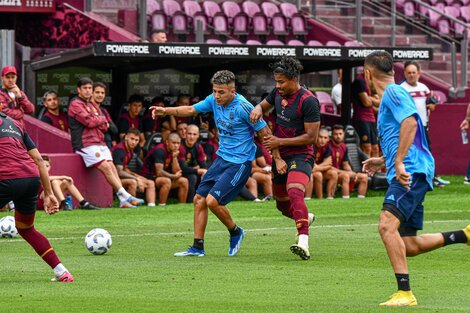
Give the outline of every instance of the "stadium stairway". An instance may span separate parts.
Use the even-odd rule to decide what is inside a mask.
[[[422,82],[426,84],[432,89],[444,92],[451,103],[468,103],[470,100],[470,92],[467,90],[465,97],[461,98],[453,99],[449,96],[449,90],[452,81],[451,62],[451,54],[448,47],[433,38],[417,27],[413,27],[397,19],[396,46],[409,47],[415,46],[433,48],[433,62],[421,62],[422,69],[423,73],[422,78]],[[332,29],[352,39],[356,38],[355,31],[356,15],[354,6],[335,6],[336,1],[316,0],[316,19],[327,25]],[[362,40],[365,45],[373,47],[376,46],[390,46],[391,17],[386,17],[382,15],[378,15],[377,12],[369,9],[364,5],[362,20]],[[457,53],[457,68],[460,69],[460,53]],[[350,0],[341,2],[352,4],[356,1]],[[403,70],[399,67],[395,72],[399,73]],[[364,3],[377,2],[375,1],[365,0]],[[460,80],[460,73],[458,70],[457,76]],[[404,77],[397,75],[399,80]]]

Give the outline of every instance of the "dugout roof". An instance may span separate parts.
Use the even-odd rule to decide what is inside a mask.
[[[303,64],[305,73],[343,68],[343,103],[350,103],[349,94],[352,75],[351,68],[363,65],[364,57],[375,50],[385,50],[391,53],[395,61],[414,60],[431,61],[433,54],[432,49],[426,48],[378,47],[373,48],[369,47],[283,46],[223,45],[182,43],[169,43],[165,44],[149,43],[96,42],[91,46],[49,55],[31,61],[27,67],[27,87],[35,90],[35,72],[45,69],[67,66],[84,66],[94,68],[100,68],[113,69],[113,80],[125,77],[129,73],[167,68],[178,69],[196,73],[207,73],[208,77],[218,70],[227,69],[236,72],[249,69],[262,69],[268,71],[268,66],[275,58],[282,55],[296,56]],[[350,106],[343,106],[342,115],[344,125],[349,122]]]

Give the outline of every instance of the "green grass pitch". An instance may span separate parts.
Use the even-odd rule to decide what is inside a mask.
[[[273,201],[265,203],[234,201],[229,207],[236,222],[248,232],[239,255],[232,258],[227,256],[229,236],[222,225],[211,213],[205,241],[206,256],[201,258],[175,258],[172,253],[184,250],[192,243],[192,205],[169,205],[165,207],[62,212],[47,217],[42,211],[37,214],[36,227],[48,237],[65,266],[74,274],[76,281],[71,284],[50,283],[52,272],[47,266],[22,239],[0,239],[0,307],[2,312],[273,312],[396,312],[401,311],[426,312],[470,312],[470,247],[461,244],[447,247],[409,260],[412,288],[418,300],[418,306],[410,309],[379,308],[378,303],[386,300],[396,289],[395,279],[377,230],[377,221],[383,199],[382,192],[369,192],[366,199],[309,200],[308,208],[316,214],[317,220],[311,229],[311,260],[303,261],[288,250],[296,234],[293,222],[279,214]],[[470,223],[470,186],[462,185],[463,177],[446,177],[452,184],[428,194],[425,203],[425,232],[435,232],[460,229]],[[100,256],[91,255],[84,246],[84,235],[94,227],[106,228],[113,237],[113,246],[107,254]]]

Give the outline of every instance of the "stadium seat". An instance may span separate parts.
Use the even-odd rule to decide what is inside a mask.
[[[278,6],[271,2],[264,2],[261,4],[261,8],[268,21],[268,25],[270,26],[274,35],[288,35],[286,20],[279,10]]]
[[[309,46],[323,46],[323,45],[320,41],[316,40],[309,40],[307,44]]]
[[[460,7],[452,6],[448,6],[444,8],[444,13],[456,19],[460,19]],[[450,27],[454,30],[454,34],[458,37],[462,36],[465,29],[465,27],[461,24],[453,22],[455,21],[449,20]]]
[[[204,1],[202,4],[203,9],[206,16],[210,19],[214,17],[217,13],[222,13],[222,12],[219,6],[216,2],[212,1]]]
[[[403,4],[403,12],[406,17],[414,17],[415,15],[415,4],[412,2],[410,1],[408,1]]]
[[[298,12],[297,8],[294,4],[290,3],[281,3],[280,6],[281,13],[288,19],[289,23],[288,23],[290,26],[292,30],[292,34],[297,35],[305,35],[308,33],[306,27],[306,20],[304,16]]]
[[[156,145],[162,142],[163,140],[162,134],[160,132],[156,132],[151,134],[145,143],[144,148],[143,146],[144,156],[149,151]]]
[[[167,31],[167,21],[166,17],[161,10],[156,12],[154,12],[151,18],[152,28],[153,31]]]
[[[328,41],[325,45],[326,46],[340,46],[342,45],[338,42],[333,40]]]
[[[243,43],[239,41],[240,40],[234,39],[228,39],[226,42],[226,44],[231,45],[240,45]]]
[[[229,34],[229,26],[227,18],[220,8],[220,7],[216,2],[212,1],[204,1],[202,4],[203,11],[207,18],[207,21],[212,28],[213,28],[214,34],[218,34],[227,35]]]
[[[260,8],[256,2],[250,1],[243,1],[242,6],[243,11],[249,18],[249,22],[253,31],[254,35],[266,35],[269,33],[268,26],[268,21],[266,16],[262,13]]]
[[[322,91],[318,91],[315,93],[316,97],[320,103],[320,107],[321,111],[320,113],[328,113],[333,114],[334,112],[334,105],[331,99],[331,96],[327,93]]]
[[[282,41],[274,39],[270,39],[272,40],[268,40],[266,43],[266,45],[271,46],[275,45],[279,45],[283,46],[285,44]]]
[[[220,39],[216,39],[210,38],[212,39],[207,39],[206,42],[208,44],[223,44],[222,41],[218,40]]]
[[[358,40],[349,40],[344,43],[344,46],[349,47],[360,47],[364,45],[362,43],[357,41]]]
[[[150,16],[156,11],[157,11],[161,10],[160,3],[156,0],[147,0],[147,15],[151,15]]]
[[[292,39],[287,42],[287,45],[292,46],[304,46],[305,44],[305,43],[299,40],[295,39]]]
[[[252,39],[250,39],[246,41],[246,44],[249,45],[262,45],[260,41]]]
[[[175,34],[189,34],[189,28],[188,28],[186,15],[182,11],[180,5],[177,1],[173,0],[163,0],[162,2],[164,14],[170,19],[169,23],[172,28],[172,32]]]
[[[229,20],[229,25],[231,25],[233,32],[233,34],[238,35],[248,35],[249,31],[248,32],[249,21],[248,16],[242,12],[238,4],[232,1],[225,1],[222,5],[223,11]]]
[[[347,125],[345,128],[345,137],[344,142],[348,149],[348,156],[351,167],[353,171],[358,172],[362,172],[362,162],[369,158],[359,147],[359,137],[356,132],[353,126]],[[377,173],[369,178],[368,188],[376,190],[379,189],[386,189],[388,186],[385,173]]]

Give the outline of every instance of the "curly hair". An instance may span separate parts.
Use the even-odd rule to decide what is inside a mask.
[[[290,57],[284,55],[276,61],[276,62],[269,65],[273,73],[283,74],[284,75],[290,79],[297,78],[300,76],[300,73],[303,69],[303,67],[299,60],[294,57]]]
[[[232,83],[235,83],[235,75],[233,72],[226,70],[222,70],[217,72],[216,72],[211,79],[211,83],[217,85],[228,85]]]

